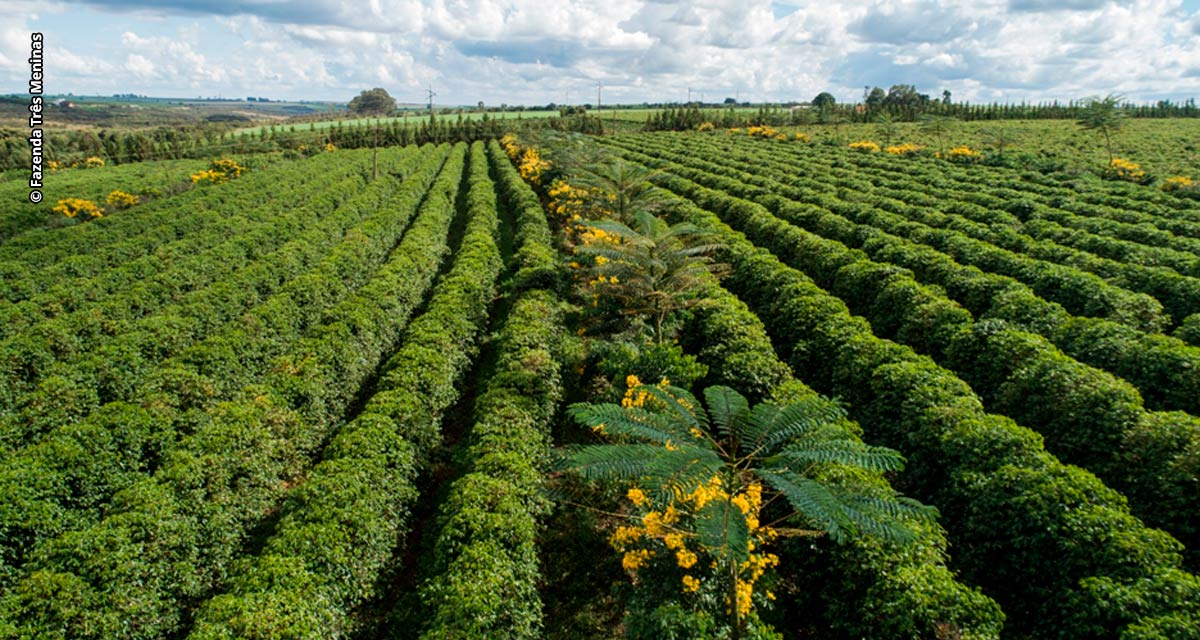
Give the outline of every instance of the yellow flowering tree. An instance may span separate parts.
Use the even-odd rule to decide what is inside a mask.
[[[572,180],[572,184],[583,189],[591,199],[588,210],[592,218],[612,217],[627,224],[633,223],[635,212],[658,210],[664,201],[662,190],[653,184],[652,179],[662,171],[626,161],[622,158],[615,158],[608,161],[591,163],[584,166]]]
[[[648,321],[656,344],[664,344],[668,336],[668,321],[674,312],[703,304],[703,299],[697,295],[710,272],[719,272],[723,269],[708,256],[720,248],[709,233],[686,223],[670,225],[643,208],[633,213],[633,228],[612,219],[584,224],[576,254],[592,258],[591,276],[585,287],[595,303],[602,297],[616,302],[626,324],[629,317]]]
[[[616,528],[609,541],[622,555],[622,565],[640,589],[656,591],[651,599],[661,608],[662,585],[669,585],[675,599],[671,606],[699,612],[701,620],[727,619],[722,629],[709,629],[710,636],[741,637],[748,624],[759,625],[755,609],[774,598],[769,590],[755,588],[780,559],[768,547],[779,536],[827,536],[840,542],[865,534],[900,541],[913,537],[902,518],[931,519],[934,510],[876,485],[860,485],[861,473],[829,473],[835,466],[876,473],[901,469],[904,459],[893,450],[865,445],[852,434],[841,408],[815,395],[781,406],[765,402],[751,408],[745,398],[729,387],[714,386],[704,390],[705,408],[685,390],[663,383],[646,386],[633,377],[621,405],[581,403],[569,407],[570,416],[616,442],[578,447],[567,456],[566,466],[588,478],[628,482],[629,524]]]

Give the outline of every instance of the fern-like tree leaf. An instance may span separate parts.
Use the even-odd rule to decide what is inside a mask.
[[[704,394],[708,411],[711,415],[711,422],[718,434],[728,438],[736,432],[736,425],[750,412],[747,400],[733,389],[725,386],[713,386],[704,390]]]
[[[766,466],[781,466],[796,472],[801,472],[811,464],[841,464],[876,471],[896,471],[903,468],[905,460],[899,453],[892,449],[867,445],[858,440],[842,439],[828,439],[824,440],[791,444],[762,462]]]

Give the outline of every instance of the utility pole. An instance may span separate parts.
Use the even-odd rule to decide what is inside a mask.
[[[428,98],[428,109],[432,117],[433,111],[433,99],[437,94],[431,89],[431,84],[427,90]]]
[[[599,112],[601,108],[601,95],[602,83],[597,82],[597,112]]]

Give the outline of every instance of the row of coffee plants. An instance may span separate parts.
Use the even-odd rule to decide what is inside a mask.
[[[1165,337],[1124,329],[1100,318],[1069,318],[1062,308],[1023,292],[997,295],[1003,290],[1012,288],[1012,280],[960,266],[954,260],[920,243],[939,234],[922,225],[941,227],[1034,257],[1079,267],[1119,281],[1148,285],[1133,288],[1155,295],[1183,326],[1200,305],[1200,281],[1170,271],[1101,259],[1047,242],[1027,241],[1005,228],[1009,214],[996,210],[979,213],[978,222],[968,221],[954,213],[944,214],[898,203],[858,196],[838,188],[843,198],[873,203],[871,211],[849,207],[838,210],[866,227],[846,227],[845,221],[828,218],[837,214],[770,196],[751,196],[777,214],[812,231],[863,249],[875,257],[876,252],[893,251],[888,258],[877,258],[913,269],[922,280],[944,286],[954,298],[980,317],[988,315],[1026,322],[1031,330],[1042,333],[1075,358],[1118,374],[1135,384],[1153,406],[1198,412],[1200,369],[1196,366],[1199,353]],[[765,186],[775,193],[800,198],[803,193],[788,185],[789,179],[782,169],[762,171],[755,175],[738,173],[745,181]],[[950,199],[933,202],[942,210],[960,212],[975,205]],[[913,241],[910,246],[896,238],[868,229],[895,230]],[[1102,338],[1108,349],[1098,349],[1092,338]],[[911,189],[904,194],[909,200],[923,196]],[[761,154],[754,156],[759,163],[772,163]],[[854,187],[866,191],[872,187],[861,183]]]
[[[782,183],[786,179],[766,170],[754,175],[694,158],[696,153],[686,156],[672,153],[669,157],[677,162],[675,170],[735,195],[745,196],[767,207],[773,214],[813,232],[867,252],[874,259],[912,269],[922,281],[943,286],[950,296],[980,317],[1002,317],[1047,337],[1074,358],[1120,375],[1138,387],[1152,406],[1200,413],[1200,353],[1195,348],[1165,336],[1144,333],[1109,320],[1070,316],[1059,305],[1046,302],[1012,279],[963,266],[933,248],[886,233],[894,228],[917,225],[880,209],[840,208],[844,212],[862,214],[849,220],[829,210],[796,202],[775,194],[799,197],[804,193]],[[1101,338],[1108,348],[1103,349],[1093,340]],[[701,169],[688,170],[681,166],[684,162]]]
[[[356,244],[345,232],[361,225],[396,193],[398,181],[388,178],[362,189],[360,184],[348,182],[345,190],[332,191],[327,199],[322,196],[300,210],[315,221],[309,230],[299,229],[285,244],[210,286],[181,297],[178,302],[135,321],[119,322],[117,311],[124,306],[137,306],[135,300],[120,299],[91,311],[100,318],[97,326],[83,320],[74,325],[59,317],[44,324],[48,330],[7,340],[0,349],[6,356],[5,405],[16,408],[5,415],[2,440],[9,449],[34,441],[49,428],[66,427],[88,414],[98,406],[113,401],[134,400],[158,386],[147,381],[163,362],[190,352],[193,357],[205,351],[196,343],[227,344],[221,341],[246,329],[245,322],[267,317],[260,307],[302,275],[318,269],[336,253],[346,254]],[[319,320],[320,307],[315,307],[306,313],[310,323]],[[118,317],[105,319],[102,312],[110,307]],[[302,323],[291,329],[302,332]]]
[[[870,260],[837,241],[824,239],[780,220],[760,206],[678,178],[664,184],[724,217],[754,240],[813,278],[815,282],[841,297],[851,309],[868,317],[877,335],[894,338],[938,360],[961,375],[987,402],[988,406],[1040,431],[1048,439],[1050,448],[1069,462],[1086,466],[1123,491],[1137,490],[1134,512],[1179,536],[1194,550],[1200,525],[1187,471],[1200,467],[1195,451],[1200,450],[1200,420],[1183,413],[1160,414],[1145,411],[1138,391],[1108,374],[1070,359],[1038,335],[1017,330],[996,319],[975,325],[969,313],[937,291],[917,283],[909,272]],[[1184,446],[1168,458],[1158,453],[1182,442]],[[1129,459],[1148,459],[1145,465],[1128,465]]]
[[[166,360],[176,357],[199,342],[221,333],[221,327],[265,301],[285,283],[317,265],[343,237],[345,232],[362,221],[368,210],[374,210],[385,192],[369,188],[365,194],[338,207],[329,206],[321,216],[321,223],[251,265],[232,274],[210,288],[191,293],[177,305],[164,306],[161,312],[135,321],[96,326],[80,321],[81,338],[72,335],[64,317],[47,323],[56,333],[17,337],[6,341],[0,351],[9,357],[4,404],[8,408],[2,421],[2,442],[11,450],[37,441],[50,429],[69,426],[108,402],[133,399],[147,374]],[[106,327],[120,326],[123,332],[110,336]],[[350,198],[350,193],[342,192],[337,199]],[[45,340],[46,335],[62,339]]]
[[[537,538],[549,506],[541,488],[549,451],[549,427],[563,395],[560,347],[564,332],[563,307],[553,288],[558,278],[548,223],[536,195],[519,175],[497,142],[492,141],[488,148],[492,170],[503,202],[515,224],[514,253],[510,262],[508,286],[515,298],[492,343],[493,363],[483,378],[488,381],[474,404],[474,417],[463,456],[467,471],[451,483],[436,514],[436,534],[418,599],[426,611],[420,636],[426,638],[496,637],[541,638],[542,606],[538,590],[540,576]]]
[[[863,178],[867,169],[873,179],[915,179],[936,191],[949,190],[960,195],[963,200],[987,206],[999,203],[999,208],[1012,201],[1026,201],[1042,205],[1053,220],[1119,238],[1156,246],[1167,246],[1176,242],[1189,242],[1199,232],[1200,212],[1194,203],[1151,190],[1137,189],[1121,183],[1104,182],[1076,177],[1058,179],[1040,174],[976,165],[955,165],[926,161],[900,161],[882,154],[855,154],[848,156],[834,148],[811,149],[807,156],[832,163],[831,176]],[[797,155],[794,149],[783,155]]]
[[[977,194],[971,201],[983,204],[992,197],[1007,199],[1028,199],[1055,209],[1083,216],[1141,225],[1145,224],[1178,234],[1195,237],[1200,223],[1200,212],[1195,201],[1164,193],[1157,189],[1146,189],[1124,182],[1082,180],[1079,176],[1070,174],[1045,175],[1033,172],[1018,172],[996,167],[974,165],[967,167],[938,167],[937,174],[941,184],[960,188],[963,192]],[[887,157],[859,155],[855,158],[844,158],[851,166],[905,173],[933,168],[929,163],[914,163],[904,168]],[[1080,189],[1080,184],[1087,184],[1087,189]]]
[[[898,479],[902,488],[940,508],[954,553],[952,566],[1001,604],[1007,616],[1007,629],[1037,637],[1082,638],[1106,637],[1145,638],[1190,637],[1200,623],[1200,581],[1181,570],[1180,545],[1164,533],[1148,529],[1129,514],[1124,499],[1086,472],[1064,465],[1043,450],[1040,437],[1005,418],[988,415],[971,389],[951,373],[905,347],[874,337],[866,321],[852,317],[844,303],[722,223],[714,214],[677,199],[668,215],[718,231],[728,244],[723,256],[732,266],[730,285],[764,321],[780,353],[818,390],[843,396],[870,441],[897,447],[908,457],[909,467]]]
[[[418,493],[413,481],[440,440],[440,416],[460,396],[458,384],[473,359],[478,335],[485,324],[501,263],[497,240],[498,219],[483,143],[471,147],[465,207],[465,232],[449,272],[437,283],[427,308],[404,331],[399,350],[384,363],[382,373],[362,411],[336,433],[319,462],[285,498],[277,524],[260,552],[240,565],[223,591],[200,608],[190,638],[335,638],[351,636],[355,630],[354,609],[374,594],[400,540],[411,525],[410,511]],[[450,191],[436,190],[429,196],[442,208],[450,207]],[[409,298],[410,308],[419,298]]]
[[[402,189],[315,272],[303,277],[261,309],[267,313],[238,338],[244,353],[264,350],[314,307],[320,324],[304,332],[304,338],[285,341],[262,374],[241,378],[242,368],[253,365],[226,348],[214,353],[189,380],[204,379],[230,400],[207,407],[180,407],[178,424],[157,425],[155,432],[175,426],[179,441],[167,444],[158,464],[117,491],[100,519],[91,518],[81,527],[31,548],[19,579],[4,597],[0,624],[19,625],[24,629],[59,629],[70,637],[157,637],[180,627],[190,606],[223,580],[230,560],[285,489],[307,465],[308,456],[326,438],[368,376],[395,344],[409,317],[432,282],[444,253],[454,209],[452,199],[461,177],[465,147],[457,147],[427,194],[428,179],[410,181],[421,189]],[[442,165],[446,150],[428,154],[432,170]],[[377,270],[371,265],[380,250],[391,257]],[[58,588],[66,584],[71,597],[46,598]],[[416,219],[404,230],[418,204]],[[186,406],[186,397],[173,400]]]

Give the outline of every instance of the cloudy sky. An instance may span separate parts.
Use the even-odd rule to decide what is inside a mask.
[[[957,101],[1070,99],[1116,91],[1138,101],[1200,97],[1200,0],[900,0],[824,1],[716,0],[370,0],[352,3],[333,0],[6,0],[0,27],[0,93],[27,92],[30,31],[45,33],[47,93],[106,94],[131,92],[159,96],[263,96],[278,99],[347,100],[362,89],[381,85],[402,102],[423,102],[425,86],[433,85],[440,103],[536,104],[592,102],[601,83],[604,102],[685,101],[690,87],[694,97],[716,102],[728,96],[755,101],[806,100],[826,89],[842,100],[861,99],[864,85],[913,84],[930,95],[950,90]]]

